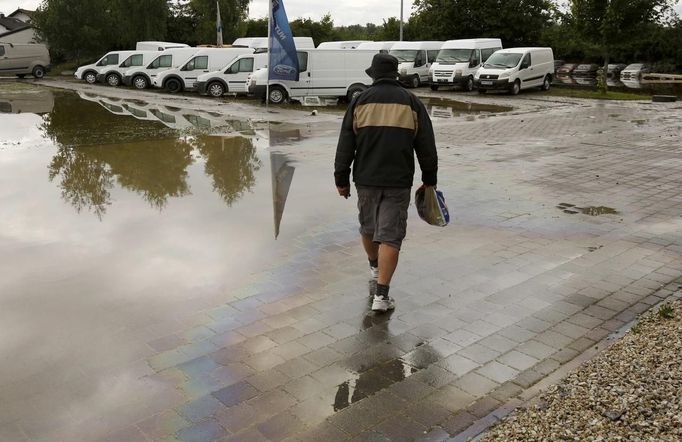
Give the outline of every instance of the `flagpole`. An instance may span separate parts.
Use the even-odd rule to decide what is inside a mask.
[[[272,0],[269,0],[268,3],[269,7],[268,20],[268,36],[267,45],[268,63],[267,70],[266,93],[266,98],[265,96],[266,104],[266,112],[269,112],[269,87],[271,63],[272,58],[271,51],[272,50],[271,43],[271,30],[273,17],[272,14]]]

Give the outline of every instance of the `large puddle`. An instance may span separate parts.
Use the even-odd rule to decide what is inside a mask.
[[[188,328],[201,321],[202,310],[224,304],[227,294],[258,275],[273,262],[293,256],[298,237],[313,227],[323,227],[354,216],[353,206],[335,195],[331,171],[337,133],[327,127],[258,123],[230,118],[218,113],[32,87],[0,82],[0,268],[0,398],[12,408],[1,419],[36,419],[22,428],[36,428],[36,438],[78,416],[96,416],[108,407],[126,403],[127,389],[109,390],[113,368],[140,362],[141,374],[149,369],[145,361],[157,351],[146,344],[165,327]],[[495,108],[458,107],[452,102],[432,100],[426,103],[433,116],[450,118],[458,115],[506,110]],[[368,393],[364,376],[340,385],[334,408],[341,409]],[[314,142],[314,150],[329,160],[328,167],[297,157],[297,147],[305,145],[309,153]],[[410,375],[415,365],[395,360],[396,380]]]

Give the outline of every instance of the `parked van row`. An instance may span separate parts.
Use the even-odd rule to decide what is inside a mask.
[[[308,97],[351,99],[372,85],[372,80],[365,72],[375,54],[387,51],[399,60],[398,72],[401,81],[408,87],[416,87],[429,82],[433,91],[442,86],[458,86],[470,91],[477,87],[482,94],[489,90],[505,89],[514,94],[531,87],[549,89],[554,75],[553,54],[551,48],[524,48],[502,49],[501,39],[489,38],[423,42],[330,42],[314,48],[311,38],[306,37],[297,43],[300,74],[298,82],[271,80],[268,88],[267,53],[260,47],[268,42],[265,38],[238,39],[228,48],[194,48],[166,42],[140,42],[136,51],[112,51],[93,64],[80,67],[74,77],[92,83],[101,82],[114,86],[125,85],[140,89],[151,87],[162,88],[174,93],[195,90],[202,94],[219,97],[227,93],[240,94],[254,94],[273,103],[281,103],[289,99],[303,101]]]

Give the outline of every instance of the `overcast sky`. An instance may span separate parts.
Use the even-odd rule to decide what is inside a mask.
[[[287,14],[290,20],[301,17],[307,17],[318,19],[329,11],[336,25],[361,24],[372,22],[380,24],[385,19],[391,17],[398,17],[400,13],[400,0],[375,0],[369,2],[365,0],[338,0],[330,1],[292,0],[285,0]],[[35,9],[41,0],[0,0],[0,11],[9,14],[17,8]],[[250,15],[255,18],[266,17],[268,0],[252,0],[250,8]],[[413,0],[404,0],[405,18],[409,17]],[[678,3],[676,10],[682,14],[682,3]]]

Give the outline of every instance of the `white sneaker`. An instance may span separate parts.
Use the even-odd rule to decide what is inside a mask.
[[[379,271],[378,267],[372,267],[371,265],[369,266],[371,278],[376,281],[377,280],[379,275]]]
[[[380,297],[375,295],[373,299],[372,310],[378,312],[384,312],[395,309],[395,300],[392,298],[386,298]]]

